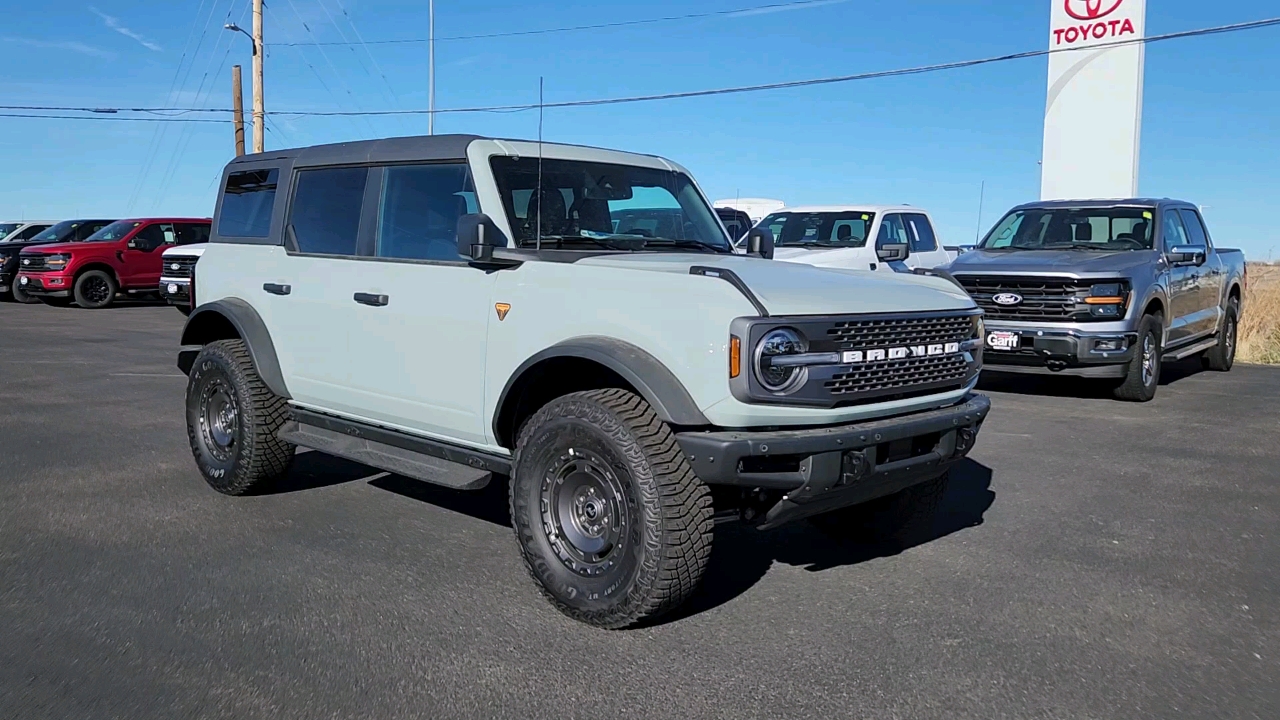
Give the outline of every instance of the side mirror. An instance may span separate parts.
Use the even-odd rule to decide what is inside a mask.
[[[459,255],[474,262],[488,262],[492,260],[494,247],[505,247],[508,242],[491,218],[485,214],[466,214],[459,218],[457,228],[457,243]]]
[[[745,240],[747,254],[754,255],[758,255],[765,259],[773,259],[774,255],[774,238],[772,232],[767,228],[753,228],[747,232]]]
[[[904,243],[895,243],[891,244],[885,244],[877,247],[877,256],[880,261],[885,263],[900,262],[906,261],[910,254],[910,249],[908,244]]]
[[[127,244],[128,249],[139,249],[136,239],[130,239]]]
[[[1206,261],[1207,251],[1207,247],[1198,245],[1185,245],[1172,247],[1168,254],[1168,259],[1171,264],[1176,266],[1191,265],[1201,265]]]

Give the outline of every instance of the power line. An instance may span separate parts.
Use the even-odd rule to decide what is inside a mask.
[[[762,84],[636,96],[575,100],[534,104],[485,106],[437,109],[438,114],[519,112],[543,108],[566,108],[610,105],[746,93],[923,74],[1047,56],[1065,52],[1079,52],[1081,48],[1060,48],[1015,53],[970,60],[856,74]],[[1280,25],[1280,17],[1098,44],[1084,49],[1094,51],[1126,46],[1237,32]],[[124,112],[153,113],[230,113],[229,109],[199,108],[109,108],[34,106],[0,106],[0,111],[13,110],[94,113],[83,119],[131,119],[110,117],[111,113]],[[299,117],[414,115],[430,114],[431,110],[418,109],[414,110],[298,111],[273,111],[272,115]],[[134,118],[139,120],[201,121],[199,118],[168,117],[162,118]],[[222,122],[215,120],[203,120],[207,122]]]
[[[435,41],[461,41],[551,34],[654,24],[715,17],[722,17],[802,8],[806,6],[819,6],[843,3],[848,0],[798,0],[791,2],[778,2],[727,10],[713,11],[640,19],[542,29],[437,37]],[[429,38],[411,38],[409,39],[391,39],[362,41],[366,45],[417,44],[429,43]],[[323,41],[319,45],[334,45],[339,46],[361,44],[344,41]],[[274,43],[283,46],[299,45],[304,43]]]
[[[91,115],[64,115],[34,114],[0,113],[0,118],[50,119],[112,122],[141,122],[164,123],[229,123],[230,119],[174,118],[152,117],[122,117]]]

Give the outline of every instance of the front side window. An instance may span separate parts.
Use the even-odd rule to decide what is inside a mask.
[[[733,252],[720,222],[687,175],[667,170],[581,161],[496,156],[490,161],[517,247],[554,248],[663,251],[675,248],[725,253]]]
[[[273,212],[279,174],[278,168],[256,170],[231,173],[228,177],[222,200],[222,205],[218,221],[218,233],[224,237],[250,237],[265,238],[269,236],[271,217]]]
[[[0,242],[8,240],[10,235],[22,225],[21,223],[0,223]]]
[[[986,235],[978,247],[985,250],[1088,250],[1110,252],[1153,249],[1153,235],[1152,210],[1138,207],[1114,208],[1035,208],[1011,211]]]
[[[1186,228],[1177,212],[1173,210],[1163,212],[1163,224],[1162,228],[1165,248],[1167,252],[1173,248],[1192,244],[1188,236]]]
[[[89,240],[96,242],[108,242],[121,240],[143,223],[140,221],[118,221],[103,228],[92,235]]]
[[[1201,218],[1196,212],[1186,209],[1182,209],[1180,213],[1189,238],[1192,244],[1202,246],[1209,248],[1211,244]]]
[[[457,224],[461,216],[475,211],[475,199],[468,165],[462,163],[418,166],[393,166],[385,169],[376,245],[376,256],[387,258],[450,261],[461,261],[457,248]]]
[[[906,244],[909,248],[911,243],[903,216],[895,214],[886,215],[882,222],[877,237],[877,249],[886,245]]]
[[[772,213],[760,223],[760,227],[768,228],[774,236],[776,246],[814,248],[859,248],[865,246],[875,214],[854,211],[844,212],[784,212]]]
[[[929,218],[922,214],[906,214],[905,222],[910,232],[910,250],[914,253],[932,252],[938,250],[938,244]]]
[[[145,252],[151,252],[164,245],[170,243],[174,235],[174,228],[172,224],[164,223],[153,223],[141,229],[132,239],[132,243],[135,249]]]
[[[292,229],[298,252],[310,254],[335,255],[355,255],[368,171],[365,167],[311,169],[299,173],[287,223]]]

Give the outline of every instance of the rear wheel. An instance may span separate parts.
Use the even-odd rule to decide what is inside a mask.
[[[118,285],[113,276],[103,270],[89,270],[76,278],[73,293],[76,304],[85,309],[98,309],[105,308],[111,305],[118,290]]]
[[[295,452],[295,446],[279,439],[278,432],[288,416],[286,401],[267,388],[254,367],[245,343],[240,340],[223,340],[205,346],[198,355],[190,371],[186,402],[186,411],[189,442],[198,467],[209,485],[219,492],[230,495],[242,495],[266,490],[286,473]]]
[[[665,613],[682,603],[697,588],[711,550],[712,512],[710,491],[695,475],[670,430],[643,399],[622,389],[605,389],[571,394],[552,401],[525,423],[517,445],[511,483],[511,515],[517,538],[529,572],[551,604],[569,617],[601,628],[624,628]]]
[[[945,474],[939,477],[888,496],[814,517],[811,522],[827,535],[835,538],[871,543],[888,541],[907,546],[930,539],[935,516],[947,489],[949,476]]]
[[[1134,402],[1147,402],[1153,399],[1158,388],[1162,362],[1161,338],[1163,331],[1163,322],[1161,314],[1144,315],[1139,325],[1139,329],[1133,357],[1127,366],[1125,378],[1112,392],[1117,399]]]
[[[1202,361],[1203,366],[1207,369],[1223,372],[1230,371],[1234,363],[1238,339],[1239,299],[1231,298],[1228,303],[1219,334],[1219,341],[1218,345],[1204,354]]]

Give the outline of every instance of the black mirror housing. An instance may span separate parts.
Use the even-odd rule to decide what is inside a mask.
[[[494,247],[507,247],[507,240],[490,217],[484,213],[462,215],[459,219],[457,227],[457,245],[459,255],[474,262],[488,262],[492,260]]]
[[[907,260],[910,254],[910,249],[908,244],[904,243],[883,244],[877,248],[877,256],[880,261],[885,263],[900,262]]]
[[[750,229],[746,235],[745,242],[748,254],[757,255],[765,259],[773,259],[774,255],[774,238],[772,232],[767,228],[757,228]]]
[[[1184,246],[1177,246],[1170,248],[1168,255],[1169,262],[1174,265],[1201,265],[1206,261],[1208,249],[1204,246],[1200,245],[1186,245]]]

